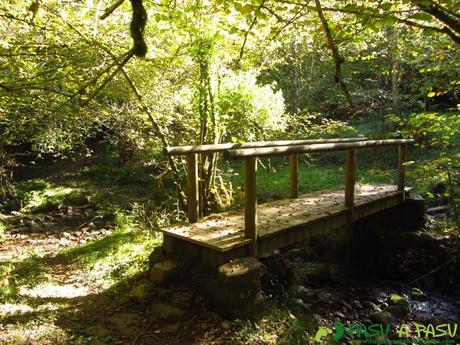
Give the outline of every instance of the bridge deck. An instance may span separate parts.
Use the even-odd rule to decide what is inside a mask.
[[[349,213],[344,205],[344,189],[335,189],[334,190],[320,191],[299,196],[298,198],[279,200],[258,205],[257,210],[257,225],[258,245],[264,247],[258,251],[259,255],[306,238],[306,232],[312,233],[319,230],[329,230],[343,225],[350,221]],[[162,230],[166,237],[171,237],[177,242],[185,241],[222,254],[248,245],[250,240],[244,238],[244,218],[243,209],[208,216],[195,223],[170,227]],[[353,221],[371,214],[396,205],[402,201],[402,193],[393,185],[355,185],[355,200],[353,216]]]

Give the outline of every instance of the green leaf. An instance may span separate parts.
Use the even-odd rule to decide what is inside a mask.
[[[433,17],[430,15],[426,13],[417,13],[410,15],[409,18],[412,19],[424,21],[429,21],[433,20]]]
[[[247,4],[243,6],[242,7],[240,11],[243,14],[248,14],[254,11],[255,11],[255,7],[254,6],[250,4]]]
[[[259,11],[256,12],[256,17],[259,19],[266,19],[268,17],[267,14],[259,10]]]
[[[397,21],[397,19],[393,17],[387,16],[389,17],[384,17],[383,19],[383,23],[386,25],[390,26],[394,25]]]

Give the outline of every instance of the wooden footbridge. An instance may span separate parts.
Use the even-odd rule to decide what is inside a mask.
[[[184,224],[162,229],[164,236],[164,249],[171,256],[199,260],[213,267],[220,265],[232,259],[248,256],[260,256],[280,248],[308,239],[312,236],[331,230],[404,202],[405,196],[405,163],[407,156],[407,146],[415,141],[411,139],[369,140],[365,138],[339,138],[335,139],[320,139],[247,143],[170,147],[165,150],[166,155],[185,155],[187,164],[187,188],[189,224]],[[244,159],[244,181],[245,209],[216,214],[201,218],[198,167],[199,155],[223,153],[225,158],[231,160]],[[303,195],[298,195],[298,154],[324,151],[345,151],[345,178],[344,188],[316,192]],[[383,146],[398,146],[398,168],[396,185],[355,185],[356,165],[356,150]],[[290,198],[266,203],[257,206],[256,189],[257,158],[289,155],[290,181]]]

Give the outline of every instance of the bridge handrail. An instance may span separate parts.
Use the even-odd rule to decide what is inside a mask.
[[[245,223],[245,237],[251,240],[251,252],[252,256],[257,256],[257,201],[256,174],[258,157],[265,157],[285,155],[289,155],[290,185],[290,198],[298,198],[298,155],[304,153],[335,151],[346,151],[345,168],[346,173],[345,180],[345,204],[350,222],[353,218],[354,198],[354,192],[356,172],[356,150],[371,147],[398,146],[398,159],[397,190],[400,194],[403,202],[405,195],[405,163],[407,159],[407,145],[416,142],[412,139],[398,139],[370,140],[364,137],[357,138],[341,138],[269,141],[241,143],[230,143],[188,146],[166,147],[164,153],[169,156],[180,155],[186,156],[187,180],[188,216],[190,222],[197,222],[203,213],[198,164],[200,154],[204,155],[214,153],[223,152],[225,159],[244,159]]]
[[[307,145],[295,145],[275,147],[249,148],[233,149],[224,152],[224,158],[229,160],[253,157],[260,157],[275,156],[293,154],[309,153],[316,152],[335,151],[353,149],[359,149],[368,147],[385,146],[408,144],[416,141],[412,139],[387,139],[385,140],[372,140],[352,142],[342,143],[344,142],[332,143],[309,144]]]
[[[183,155],[185,156],[195,154],[208,154],[222,152],[233,149],[259,148],[270,147],[277,147],[299,145],[303,145],[327,143],[345,143],[369,140],[365,137],[356,137],[354,138],[340,138],[318,139],[292,140],[268,141],[237,143],[206,144],[204,145],[173,146],[164,148],[164,154],[168,156],[174,156]]]
[[[284,155],[289,155],[290,176],[291,184],[291,198],[298,198],[298,155],[303,153],[333,151],[346,150],[345,168],[346,172],[345,183],[345,206],[348,212],[348,217],[349,221],[353,221],[354,195],[354,191],[356,175],[356,149],[361,149],[371,147],[378,147],[398,145],[398,165],[397,190],[401,196],[401,201],[404,201],[405,195],[405,166],[404,164],[407,159],[407,148],[408,144],[415,143],[414,139],[388,139],[386,140],[372,140],[343,143],[328,143],[304,145],[296,145],[277,147],[253,148],[245,148],[229,150],[223,153],[226,159],[244,159],[244,179],[245,201],[244,221],[245,223],[245,237],[251,240],[251,244],[250,248],[252,256],[257,256],[257,192],[256,183],[257,157],[264,157]]]

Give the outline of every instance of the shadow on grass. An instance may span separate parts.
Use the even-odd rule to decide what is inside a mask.
[[[42,257],[36,255],[30,256],[19,262],[7,261],[0,263],[4,267],[9,267],[9,275],[15,283],[17,287],[25,286],[32,288],[42,283],[49,281],[49,275],[53,273],[57,266],[63,264],[71,264],[76,263],[77,265],[89,266],[103,260],[116,252],[121,247],[127,244],[134,244],[142,242],[142,238],[139,234],[132,232],[127,232],[117,231],[101,238],[79,246],[67,249],[53,257],[46,256]]]
[[[111,329],[106,320],[112,314],[121,310],[131,313],[138,313],[142,315],[148,310],[148,305],[144,305],[128,294],[130,290],[141,282],[148,282],[146,264],[150,252],[162,243],[158,240],[149,240],[143,235],[135,232],[117,231],[102,238],[80,246],[68,249],[54,257],[30,257],[19,262],[8,262],[13,266],[10,275],[15,280],[17,287],[35,288],[33,293],[13,296],[2,307],[8,309],[10,304],[11,315],[0,309],[0,324],[11,329],[21,329],[31,337],[30,341],[34,344],[74,344],[93,344],[94,335],[85,335],[85,330],[88,326],[99,323]],[[93,271],[92,265],[102,263],[96,270],[102,269],[109,287],[100,292],[87,294],[86,283],[83,290],[78,285],[49,278],[57,272],[64,270],[76,270],[70,275],[78,278],[79,272],[87,267]],[[43,342],[27,332],[34,329],[38,326],[42,329],[49,327],[47,340]],[[124,338],[116,332],[105,340],[108,344],[125,342],[119,340]],[[60,341],[54,332],[57,328],[71,336],[71,343],[67,338]],[[27,308],[18,314],[14,314],[14,310],[20,310],[23,305]],[[132,253],[122,260],[117,260],[127,252]],[[56,293],[61,286],[66,295]],[[5,339],[0,336],[0,343]],[[72,340],[83,338],[77,342]],[[48,288],[47,282],[52,283]]]
[[[98,293],[89,294],[84,296],[66,297],[24,297],[21,302],[27,305],[36,307],[31,310],[13,315],[4,316],[0,315],[0,324],[5,326],[12,325],[17,329],[24,329],[25,334],[29,328],[34,329],[39,324],[41,329],[49,328],[48,342],[35,339],[32,333],[30,343],[41,345],[52,343],[57,344],[132,344],[135,335],[128,335],[120,333],[108,320],[111,315],[119,313],[126,313],[138,315],[142,321],[134,326],[140,331],[150,322],[149,307],[153,297],[151,293],[143,301],[129,296],[130,289],[140,283],[147,281],[147,272],[140,272],[117,282],[112,286]],[[53,330],[57,328],[66,332],[68,337],[59,340],[59,334],[53,334]],[[103,328],[103,335],[99,334],[97,330]],[[159,327],[154,324],[149,324],[154,329]]]
[[[24,329],[25,334],[29,328],[37,327],[37,322],[41,328],[49,328],[48,342],[35,339],[33,333],[30,340],[34,344],[48,344],[50,339],[53,344],[91,344],[97,340],[103,344],[120,344],[131,343],[123,341],[124,337],[111,329],[106,323],[109,316],[115,312],[127,307],[130,312],[144,314],[146,306],[126,300],[124,292],[143,277],[143,272],[139,274],[121,281],[109,288],[99,293],[89,294],[85,296],[65,297],[24,297],[20,302],[36,307],[28,311],[11,315],[0,315],[0,324],[5,326],[12,325],[17,329]],[[110,334],[98,337],[87,332],[88,326],[101,324],[109,330]],[[70,338],[59,339],[59,335],[54,335],[53,330],[57,326],[68,334]]]
[[[311,338],[309,334],[317,328],[317,324],[305,309],[298,306],[282,303],[278,301],[270,300],[266,308],[255,315],[249,320],[236,320],[237,326],[233,335],[230,339],[228,343],[232,345],[243,344],[271,344],[284,345],[311,344]]]
[[[268,307],[249,319],[236,320],[233,329],[229,331],[222,330],[221,321],[216,315],[198,306],[193,308],[190,319],[182,321],[178,330],[173,333],[163,332],[164,327],[175,323],[154,318],[150,313],[150,304],[161,302],[163,297],[158,297],[152,292],[141,301],[129,297],[129,292],[132,287],[147,281],[147,272],[141,272],[134,276],[124,279],[106,290],[93,294],[68,298],[42,297],[27,298],[25,302],[29,305],[57,305],[53,310],[37,309],[17,315],[13,315],[0,319],[0,323],[17,325],[21,327],[28,327],[32,320],[39,321],[44,328],[48,321],[73,337],[73,344],[132,344],[138,334],[137,344],[179,345],[186,344],[275,344],[287,345],[302,344],[308,344],[310,339],[308,332],[315,328],[315,324],[305,311],[273,302],[269,303]],[[136,325],[140,332],[130,336],[121,334],[108,320],[113,314],[128,315],[122,313],[137,314],[143,321]],[[68,339],[61,340],[52,338],[54,344],[68,344]],[[107,331],[101,335],[93,331],[102,329]],[[144,329],[145,333],[140,333]]]

